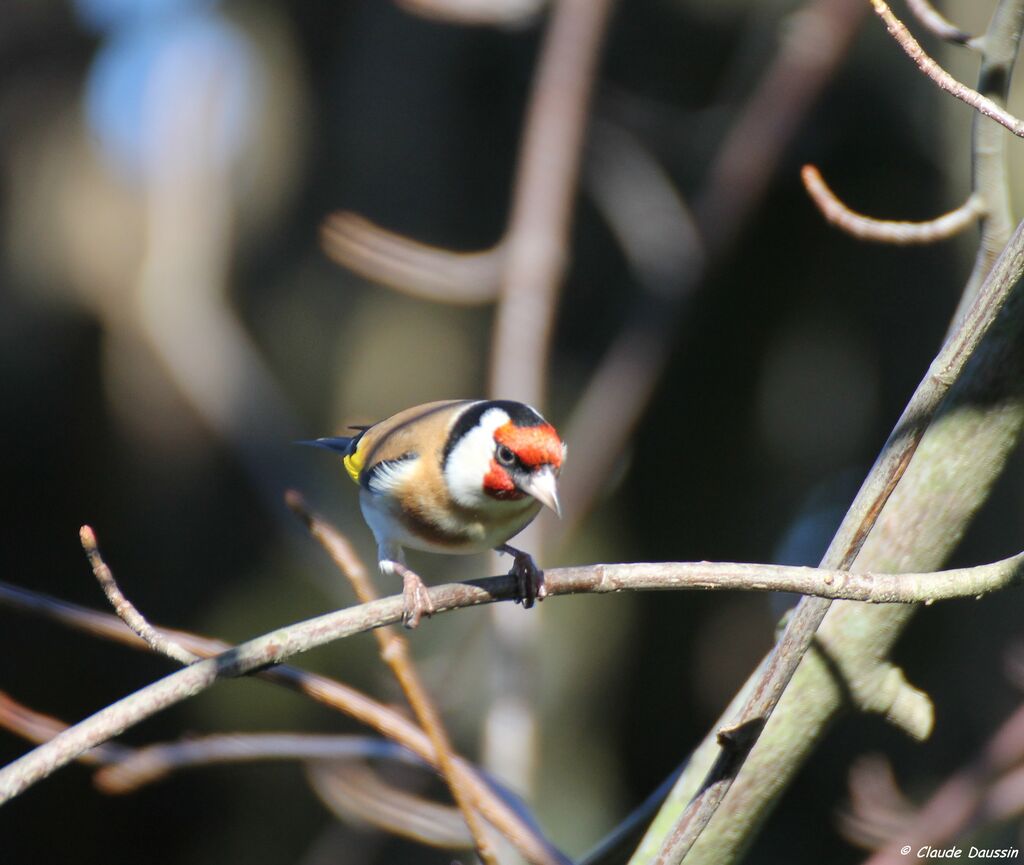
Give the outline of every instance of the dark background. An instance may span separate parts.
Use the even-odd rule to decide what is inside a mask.
[[[368,283],[328,261],[318,244],[319,223],[345,207],[417,239],[467,251],[496,243],[505,227],[519,134],[541,32],[541,21],[512,29],[455,26],[419,19],[386,2],[8,3],[0,31],[0,439],[5,513],[0,524],[4,580],[102,609],[105,606],[78,545],[78,528],[92,526],[129,597],[154,621],[238,640],[349,602],[347,590],[292,520],[280,500],[296,486],[373,555],[354,492],[338,466],[289,444],[427,400],[485,391],[492,308],[459,308],[408,298]],[[738,560],[812,563],[937,348],[970,268],[976,233],[922,250],[863,245],[824,225],[799,185],[799,166],[812,161],[855,209],[891,218],[924,219],[954,207],[969,186],[968,110],[934,92],[872,19],[788,148],[763,199],[676,325],[670,364],[604,495],[573,537],[556,538],[546,562]],[[769,644],[783,601],[762,596],[676,594],[560,599],[544,605],[544,667],[538,684],[543,745],[534,803],[540,822],[571,855],[582,854],[660,781],[702,737]],[[87,769],[72,765],[0,809],[0,863],[449,862],[449,857],[338,826],[293,765],[226,766],[185,772],[129,797],[108,798],[92,790]],[[978,750],[1021,697],[1005,675],[1004,653],[1021,637],[1016,593],[922,610],[896,649],[911,681],[929,691],[938,711],[933,739],[914,746],[877,717],[846,717],[824,741],[765,827],[749,862],[856,862],[864,855],[838,836],[834,813],[846,798],[846,770],[861,754],[886,752],[915,796],[923,794]],[[636,2],[620,4],[606,43],[592,113],[635,134],[689,197],[776,49],[792,3]],[[217,250],[219,294],[237,330],[202,332],[189,309],[193,250],[210,236],[186,227],[168,290],[186,312],[168,339],[209,370],[207,381],[236,381],[202,403],[180,384],[139,324],[138,276],[154,246],[144,227],[156,172],[146,165],[147,137],[173,128],[188,92],[189,56],[220,61],[238,84],[218,166],[230,227]],[[0,608],[0,685],[13,698],[70,722],[85,716],[172,669],[166,662]],[[557,426],[568,419],[582,386],[614,336],[638,288],[583,184],[552,354],[552,402],[543,408]],[[134,745],[223,730],[355,730],[322,708],[255,682],[230,682],[128,731]],[[481,609],[429,621],[412,641],[463,753],[476,754],[485,710],[489,621]],[[1022,465],[1016,457],[956,556],[958,564],[988,561],[1020,548]],[[318,650],[302,662],[399,702],[366,637]],[[163,44],[196,45],[157,101],[142,85]],[[217,333],[247,341],[263,372],[228,374],[233,359]],[[479,575],[483,561],[422,560],[435,575]],[[0,733],[0,761],[9,762],[27,749],[14,735]],[[963,26],[983,27],[985,10],[973,9]]]

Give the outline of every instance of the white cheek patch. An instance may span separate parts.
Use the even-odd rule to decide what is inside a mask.
[[[413,457],[408,458],[401,458],[380,463],[373,468],[371,476],[368,482],[368,487],[371,492],[381,495],[394,495],[407,477],[415,468],[417,459]]]
[[[483,491],[483,481],[490,468],[495,449],[494,431],[509,421],[509,415],[501,408],[491,408],[482,415],[478,424],[466,433],[450,452],[444,470],[445,480],[453,500],[465,507],[479,507],[493,502]]]

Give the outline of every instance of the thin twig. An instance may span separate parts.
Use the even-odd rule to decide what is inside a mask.
[[[876,604],[916,604],[971,597],[975,598],[1024,584],[1024,552],[978,566],[919,573],[856,572],[818,567],[726,562],[671,562],[603,563],[546,569],[544,573],[551,595],[605,594],[629,591],[731,591],[784,592]],[[114,617],[0,581],[0,604],[47,616],[90,633],[140,648],[146,645]],[[289,649],[289,655],[306,651],[315,645],[394,623],[392,603],[402,600],[399,594],[323,615],[282,629],[290,639],[290,628],[322,623],[327,627],[338,627],[340,636],[329,638],[317,633],[315,642]],[[432,602],[438,600],[442,611],[516,600],[516,577],[506,574],[428,587]],[[205,660],[231,654],[233,645],[180,630],[160,629]],[[345,684],[297,669],[314,683],[309,690],[325,690],[326,683],[348,689]],[[288,668],[277,667],[260,672],[275,673]],[[370,700],[358,691],[349,689],[361,699]],[[328,706],[339,707],[335,701],[325,701]],[[224,675],[244,675],[234,671]]]
[[[388,626],[373,631],[382,658],[391,669],[421,726],[431,740],[437,759],[438,770],[447,784],[473,838],[478,854],[486,865],[497,865],[495,849],[480,818],[472,793],[455,769],[455,755],[439,713],[412,661],[406,640]],[[300,494],[290,490],[286,495],[287,504],[304,522],[313,538],[320,543],[338,568],[349,579],[360,602],[366,604],[378,599],[378,595],[365,566],[346,539],[335,529],[307,508]]]
[[[183,664],[189,664],[199,659],[198,655],[185,648],[151,625],[124,595],[117,584],[110,569],[101,556],[93,529],[86,525],[80,528],[80,539],[95,576],[119,618],[157,653],[165,655]]]
[[[991,327],[1024,272],[1024,222],[1018,227],[960,327],[945,343],[910,400],[869,473],[821,562],[824,568],[850,569],[894,489],[904,474],[930,422],[973,353]],[[824,597],[803,597],[799,603],[782,636],[773,649],[734,724],[720,732],[720,757],[691,803],[679,817],[658,852],[657,865],[681,862],[721,803],[809,647],[832,602]],[[921,735],[920,709],[915,706],[908,732]],[[892,694],[893,706],[901,694],[899,688]]]
[[[928,55],[905,26],[892,12],[884,0],[871,0],[875,12],[883,20],[889,32],[922,72],[930,78],[940,88],[969,105],[984,116],[992,119],[1003,126],[1016,136],[1024,136],[1024,122],[990,99],[956,79]]]
[[[444,303],[465,304],[480,304],[492,301],[498,297],[505,250],[502,244],[480,252],[460,253],[422,243],[388,230],[354,213],[338,212],[326,217],[321,228],[321,240],[324,251],[336,262],[369,279],[415,297]]]
[[[938,38],[955,44],[969,45],[973,37],[953,24],[934,8],[928,0],[906,0],[906,5],[917,18],[921,24],[931,31]]]
[[[857,239],[897,245],[929,244],[951,238],[976,222],[984,212],[984,204],[980,195],[972,193],[963,204],[948,213],[926,221],[898,221],[878,219],[855,212],[842,202],[828,186],[815,165],[806,164],[801,171],[801,178],[808,193],[826,220]]]
[[[709,589],[816,592],[823,598],[839,598],[884,603],[913,603],[979,595],[1024,583],[1024,553],[987,565],[922,574],[869,574],[800,567],[704,563],[649,563],[598,565],[552,569],[544,573],[550,594],[605,593],[644,589]],[[0,803],[6,802],[84,752],[163,710],[211,687],[219,679],[246,675],[328,643],[401,621],[403,610],[402,595],[395,595],[283,627],[175,672],[110,705],[0,770]],[[428,588],[436,615],[455,609],[517,598],[517,580],[512,574]]]

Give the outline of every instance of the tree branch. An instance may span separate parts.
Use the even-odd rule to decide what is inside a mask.
[[[823,598],[841,598],[883,603],[908,603],[979,595],[1021,583],[1024,578],[1024,553],[995,563],[928,574],[860,574],[801,567],[724,563],[663,563],[609,564],[553,569],[544,574],[549,594],[606,593],[645,589],[736,590],[818,592]],[[0,803],[7,801],[83,753],[172,705],[201,693],[221,678],[237,677],[261,670],[316,647],[402,620],[403,600],[399,594],[283,627],[175,672],[115,702],[0,770]],[[464,607],[515,599],[518,590],[514,576],[507,575],[432,587],[428,590],[437,614]]]
[[[117,584],[110,569],[102,558],[93,529],[87,525],[80,528],[80,540],[96,578],[119,618],[153,650],[186,665],[198,660],[200,656],[188,650],[164,633],[153,627],[124,595]]]
[[[928,29],[937,37],[945,41],[966,46],[970,44],[972,39],[971,35],[957,27],[936,10],[929,0],[906,0],[906,4],[922,25]]]
[[[892,12],[884,0],[871,0],[875,12],[883,20],[889,32],[922,72],[926,75],[940,88],[969,105],[982,115],[995,121],[1017,136],[1024,136],[1024,122],[990,99],[956,79],[927,54],[905,26]]]
[[[255,672],[257,677],[299,692],[326,706],[344,713],[404,746],[429,764],[436,767],[434,749],[425,733],[403,715],[345,684],[320,675],[282,664]],[[58,600],[27,589],[0,582],[0,602],[18,610],[43,615],[73,628],[139,649],[149,647],[117,617]],[[565,857],[494,793],[489,784],[481,782],[472,766],[459,759],[456,763],[466,785],[470,786],[484,816],[531,862],[547,865],[568,865]],[[178,644],[204,658],[210,658],[229,651],[230,644],[179,630],[160,628],[161,632]],[[51,738],[67,726],[50,718],[57,726],[39,742]]]
[[[808,164],[801,169],[801,178],[809,195],[827,221],[858,239],[898,245],[928,244],[951,238],[976,222],[985,210],[982,197],[973,192],[962,205],[947,213],[930,220],[917,222],[885,220],[866,216],[852,210],[843,203],[828,186],[815,166]]]

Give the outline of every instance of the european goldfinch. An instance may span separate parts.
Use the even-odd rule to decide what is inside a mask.
[[[458,554],[474,553],[494,549],[515,556],[512,572],[520,582],[520,599],[526,607],[545,596],[542,577],[530,556],[506,543],[528,525],[545,505],[560,514],[556,483],[567,449],[556,431],[534,408],[519,402],[500,400],[450,400],[429,403],[408,409],[369,427],[352,427],[359,432],[351,437],[331,437],[303,443],[339,452],[349,476],[359,485],[361,510],[376,539],[381,574],[397,574],[403,578],[404,624],[415,628],[421,616],[434,610],[421,578],[405,564],[403,548]]]

